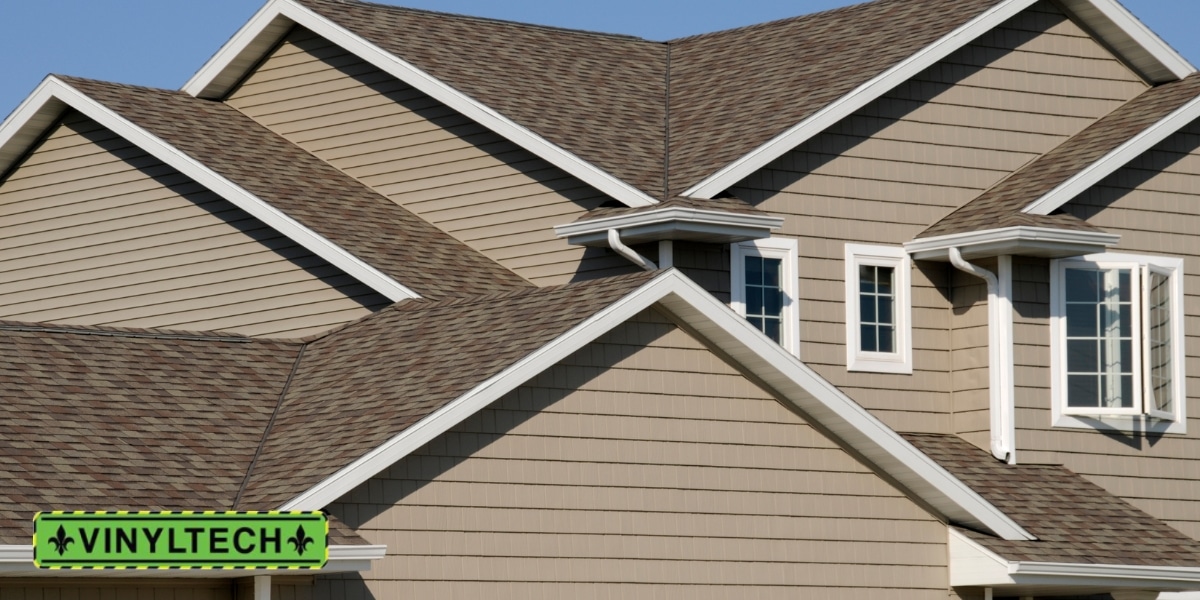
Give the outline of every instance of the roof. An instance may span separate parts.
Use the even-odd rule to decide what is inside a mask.
[[[375,448],[650,280],[656,273],[643,273],[554,287],[441,302],[404,301],[310,343],[248,483],[241,509],[276,508]]]
[[[989,229],[1023,225],[1079,230],[1097,230],[1095,227],[1071,215],[1063,214],[1040,215],[1023,212],[1025,208],[1153,125],[1161,121],[1200,95],[1200,73],[1178,81],[1151,88],[1019,170],[919,234],[918,239]]]
[[[1064,467],[1052,465],[1008,465],[995,460],[985,451],[953,435],[929,434],[903,434],[906,439],[1019,523],[1039,539],[1032,541],[1003,540],[989,534],[958,528],[961,533],[1008,561],[1097,564],[1194,567],[1200,564],[1200,544],[1164,523]]]
[[[768,215],[765,212],[736,197],[726,197],[711,199],[690,198],[677,196],[655,205],[644,207],[610,206],[602,206],[592,209],[575,221],[579,222],[600,219],[611,217],[644,213],[670,208],[683,208],[706,211],[762,216]]]
[[[528,282],[390,200],[277,135],[231,107],[178,92],[109,83],[71,77],[59,79],[207,167],[425,297],[437,298],[529,288]]]
[[[304,6],[510,118],[522,126],[661,201],[675,196],[1000,2],[996,0],[882,0],[784,20],[666,42],[476,18],[346,0],[296,0]]]
[[[5,417],[0,420],[0,507],[0,544],[28,544],[33,513],[43,510],[167,510],[230,509],[300,349],[299,344],[206,334],[90,327],[59,328],[3,322],[0,327],[0,389],[4,390]]]

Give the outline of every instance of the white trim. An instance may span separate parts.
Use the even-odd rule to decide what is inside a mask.
[[[260,12],[185,85],[183,91],[198,97],[218,98],[228,93],[228,85],[214,86],[215,82],[234,82],[248,69],[244,66],[246,52],[262,47],[251,42],[268,29],[278,16],[282,16],[306,28],[442,103],[610,196],[631,207],[651,206],[659,203],[654,198],[551,142],[395,55],[388,52],[303,6],[289,0],[275,0]],[[238,77],[231,76],[230,72],[237,73]]]
[[[668,270],[485,382],[476,387],[280,507],[285,510],[325,507],[426,443],[643,310],[655,305],[666,311],[761,382],[778,397],[854,449],[865,459],[950,521],[1013,540],[1036,539],[989,502],[840,391],[699,286],[675,270]]]
[[[781,319],[781,345],[796,356],[800,357],[800,345],[799,326],[800,320],[798,290],[798,241],[792,238],[767,238],[736,243],[731,245],[731,306],[741,316],[746,317],[745,280],[744,257],[755,256],[781,259],[782,273],[781,288],[785,296]]]
[[[1169,434],[1187,434],[1186,359],[1186,312],[1184,303],[1183,284],[1185,277],[1183,260],[1179,258],[1125,253],[1103,253],[1052,261],[1050,268],[1050,312],[1049,327],[1051,358],[1051,427],[1127,432],[1139,432]],[[1173,359],[1174,407],[1174,418],[1169,420],[1157,418],[1144,414],[1142,406],[1122,411],[1130,414],[1104,414],[1100,411],[1071,411],[1066,408],[1065,386],[1066,352],[1063,269],[1073,264],[1090,264],[1098,266],[1127,266],[1133,268],[1132,285],[1139,290],[1140,266],[1154,266],[1171,272],[1171,288],[1174,326],[1173,339],[1178,341]],[[1147,309],[1140,303],[1140,295],[1135,293],[1133,335],[1134,340],[1142,339],[1140,315]],[[1139,376],[1145,360],[1142,350],[1135,350],[1134,376],[1136,389],[1140,389],[1144,382]],[[1141,399],[1143,391],[1136,396]]]
[[[183,85],[182,90],[196,97],[214,99],[219,99],[236,85],[247,71],[254,67],[294,25],[294,21],[283,16],[280,9],[281,0],[271,0],[265,4]]]
[[[959,248],[964,257],[969,259],[995,256],[1003,254],[1057,258],[1097,252],[1118,244],[1120,235],[1101,232],[1080,231],[1024,226],[1013,227],[966,232],[913,240],[904,244],[904,248],[916,260],[948,260],[949,248]]]
[[[100,569],[77,570],[67,569],[55,570],[38,568],[33,564],[33,545],[0,545],[0,576],[81,577],[128,578],[132,577],[173,578],[230,578],[234,573],[238,577],[302,573],[309,574],[361,572],[370,571],[373,562],[386,557],[387,549],[386,545],[329,545],[329,557],[325,566],[316,570],[290,571],[255,569],[224,570],[218,569],[191,569],[184,571],[173,569],[168,570]]]
[[[367,286],[394,301],[420,297],[418,294],[224,177],[216,173],[200,162],[55,77],[50,76],[40,85],[17,113],[0,127],[0,156],[4,151],[13,152],[8,143],[21,143],[26,137],[27,124],[43,122],[47,111],[54,107],[56,119],[66,105],[73,108],[250,214]]]
[[[785,153],[805,142],[990,30],[1034,4],[1036,0],[1006,0],[845,95],[773,139],[711,175],[682,194],[689,197],[711,198],[732,186]],[[1107,27],[1092,18],[1089,24],[1098,33],[1113,38],[1110,45],[1156,82],[1167,81],[1170,73],[1176,79],[1181,79],[1196,70],[1192,65],[1117,3],[1110,0],[1066,0],[1077,12],[1089,6],[1104,17]]]
[[[1163,119],[1153,124],[1107,154],[1022,209],[1022,213],[1041,215],[1048,215],[1164,140],[1200,117],[1200,95]]]
[[[1093,588],[1108,587],[1122,589],[1195,589],[1200,586],[1200,568],[1043,562],[1008,561],[953,528],[949,528],[949,584],[953,587],[995,587],[999,593],[1016,586],[1055,586],[1063,588]]]
[[[1193,65],[1119,3],[1113,0],[1060,0],[1069,11],[1077,16],[1090,28],[1128,61],[1144,77],[1155,83],[1160,83],[1186,77],[1196,70]]]
[[[1006,0],[863,84],[776,137],[708,177],[681,194],[689,197],[712,198],[787,152],[827,129],[990,30],[1034,4],[1037,0]]]
[[[555,226],[555,232],[558,237],[567,237],[569,243],[580,245],[599,245],[610,229],[621,229],[623,239],[637,241],[655,241],[669,237],[680,237],[679,232],[686,232],[683,237],[698,237],[687,233],[699,234],[699,237],[713,238],[723,236],[727,238],[757,238],[769,236],[771,231],[782,228],[784,218],[767,215],[754,215],[679,207],[669,207],[623,215],[587,220]]]
[[[911,374],[913,370],[913,358],[911,318],[911,259],[902,247],[855,244],[847,243],[845,247],[845,282],[846,350],[847,370],[854,371],[905,374]],[[861,351],[859,266],[880,266],[893,268],[894,275],[893,290],[894,352],[886,353]]]

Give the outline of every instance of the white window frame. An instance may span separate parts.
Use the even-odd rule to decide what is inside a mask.
[[[847,369],[851,371],[902,374],[911,374],[913,370],[911,324],[911,258],[902,247],[855,244],[845,244],[845,289]],[[860,335],[859,266],[892,267],[894,274],[894,289],[895,351],[890,353],[861,351]]]
[[[1102,253],[1051,261],[1051,310],[1050,323],[1052,427],[1092,429],[1134,432],[1186,434],[1186,352],[1183,260],[1179,258],[1120,253]],[[1131,409],[1083,409],[1068,407],[1066,384],[1067,356],[1065,305],[1065,269],[1080,265],[1101,269],[1129,268],[1133,273],[1131,280],[1134,312],[1133,336],[1142,343],[1135,351],[1134,376],[1135,382],[1135,407]],[[1170,275],[1172,337],[1179,342],[1174,344],[1172,362],[1173,412],[1165,413],[1145,408],[1144,394],[1146,363],[1143,328],[1146,310],[1146,287],[1141,281],[1144,274],[1151,271]]]
[[[794,238],[766,238],[731,244],[731,306],[741,316],[746,317],[744,257],[753,256],[782,260],[782,289],[784,293],[780,345],[799,358],[799,311],[797,291],[798,287],[798,243]]]

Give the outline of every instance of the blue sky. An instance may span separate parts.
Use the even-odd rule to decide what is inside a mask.
[[[49,72],[175,89],[181,86],[266,0],[0,0],[0,102],[0,116],[9,114]],[[659,40],[756,23],[856,3],[852,0],[606,0],[583,3],[560,0],[384,0],[392,4],[544,24],[628,34]],[[1200,3],[1196,0],[1122,0],[1126,7],[1195,64],[1200,64],[1200,40],[1193,31],[1200,19]]]

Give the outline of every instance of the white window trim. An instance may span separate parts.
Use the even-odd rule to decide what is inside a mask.
[[[911,326],[911,258],[903,247],[854,244],[845,244],[845,290],[847,370],[852,371],[903,374],[911,374],[913,370]],[[895,276],[895,301],[894,310],[896,351],[891,353],[860,351],[859,276],[859,266],[872,266],[893,267]]]
[[[1050,322],[1052,427],[1128,432],[1186,434],[1186,352],[1183,260],[1179,258],[1120,253],[1103,253],[1051,261],[1051,311]],[[1174,417],[1169,419],[1143,414],[1074,414],[1070,414],[1066,406],[1065,370],[1067,362],[1065,337],[1064,292],[1064,269],[1072,264],[1089,264],[1100,267],[1109,267],[1134,265],[1151,267],[1170,272],[1173,313],[1174,339],[1179,340],[1173,357]],[[1135,321],[1135,337],[1141,340],[1140,316]],[[1140,373],[1144,357],[1135,364],[1135,373]],[[1142,305],[1138,315],[1146,309]]]
[[[783,278],[782,286],[785,296],[782,318],[781,335],[781,346],[799,358],[799,330],[798,283],[798,244],[795,239],[785,238],[766,238],[736,243],[731,245],[731,306],[741,316],[746,316],[744,258],[748,256],[758,256],[782,260]]]

